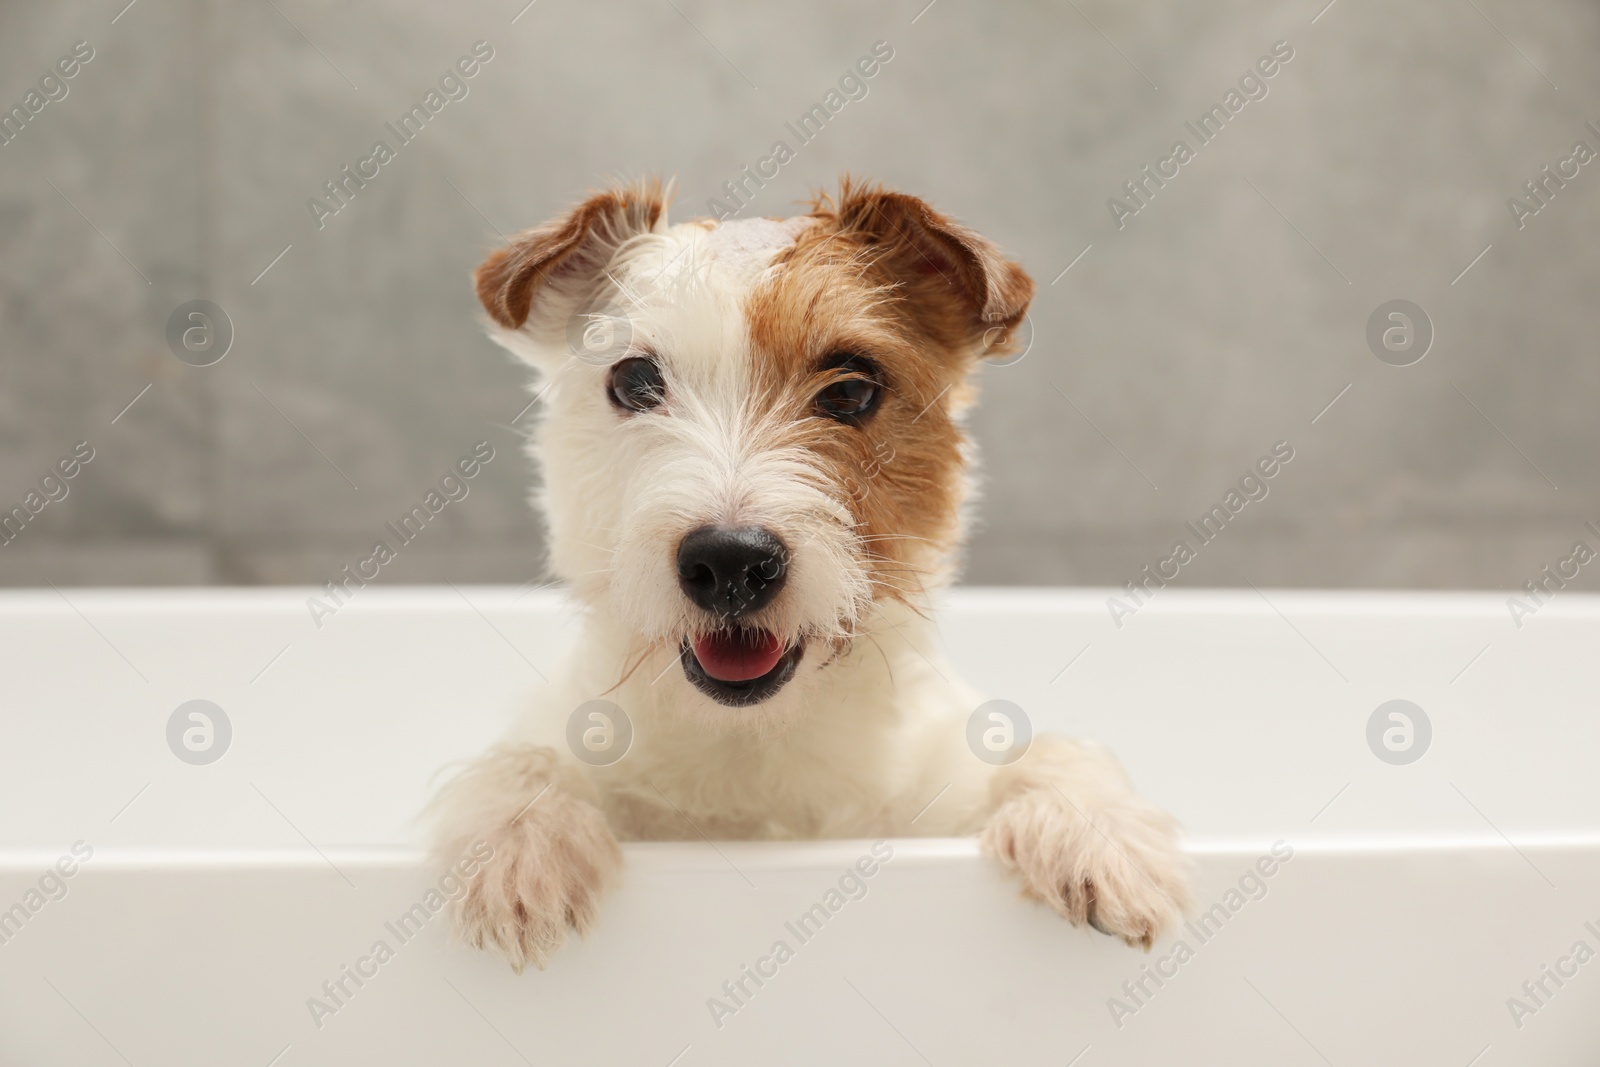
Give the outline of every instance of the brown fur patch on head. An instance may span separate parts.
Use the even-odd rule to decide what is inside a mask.
[[[1007,260],[992,242],[936,211],[919,198],[886,190],[875,184],[856,182],[845,176],[837,199],[823,195],[814,201],[812,214],[869,249],[879,279],[897,286],[902,296],[900,308],[930,339],[958,352],[980,345],[979,355],[990,357],[1004,354],[1013,329],[1022,319],[1033,294],[1033,281],[1017,263]]]
[[[975,393],[967,378],[979,357],[1004,352],[1032,294],[1032,281],[1019,265],[1005,259],[991,242],[930,209],[922,200],[845,180],[837,198],[819,197],[810,216],[815,220],[779,258],[747,304],[759,404],[793,426],[794,443],[816,454],[850,513],[877,595],[916,602],[929,582],[943,580],[961,534],[961,509],[966,493],[965,436],[957,420]],[[813,414],[816,393],[843,373],[828,362],[846,354],[865,357],[880,369],[884,392],[876,411],[858,427]]]
[[[616,250],[630,237],[653,231],[665,213],[668,195],[658,179],[651,178],[593,194],[570,212],[512,237],[507,247],[494,251],[472,275],[479,299],[493,320],[506,329],[519,329],[536,313],[535,300],[543,304],[575,303],[588,294]]]

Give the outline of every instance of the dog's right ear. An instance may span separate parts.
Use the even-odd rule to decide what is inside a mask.
[[[655,231],[666,210],[666,195],[659,180],[649,179],[594,194],[569,213],[512,237],[509,244],[491,254],[473,275],[479,300],[495,323],[508,330],[519,330],[532,319],[535,325],[563,323],[580,302],[592,295],[617,249],[634,236]]]

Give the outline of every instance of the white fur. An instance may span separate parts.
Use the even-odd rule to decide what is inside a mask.
[[[597,290],[570,301],[570,315],[598,299],[626,307],[635,337],[661,355],[670,400],[663,411],[621,419],[605,397],[606,369],[570,355],[563,321],[492,332],[498,341],[541,370],[545,414],[530,448],[545,473],[539,500],[549,524],[551,565],[586,610],[575,652],[506,743],[462,774],[441,799],[440,855],[451,858],[482,837],[498,856],[475,880],[455,919],[468,941],[500,950],[516,967],[544,963],[569,927],[585,928],[616,864],[612,836],[596,831],[598,813],[619,839],[798,838],[983,834],[986,846],[1021,876],[1024,890],[1067,915],[1146,946],[1187,904],[1184,863],[1170,818],[1137,798],[1110,756],[1091,746],[1041,739],[1019,763],[997,770],[965,747],[965,721],[982,698],[961,683],[934,650],[932,623],[897,602],[875,600],[849,514],[810,455],[786,441],[785,428],[754,409],[744,300],[806,221],[668,225],[620,243]],[[673,555],[684,533],[710,523],[767,526],[791,548],[783,593],[748,622],[807,643],[796,677],[770,699],[753,707],[725,708],[693,688],[678,664],[680,640],[704,624],[678,587]],[[634,723],[634,745],[626,757],[605,769],[583,767],[567,757],[564,734],[569,713],[596,697],[614,701]]]

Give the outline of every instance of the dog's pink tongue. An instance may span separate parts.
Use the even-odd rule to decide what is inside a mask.
[[[731,629],[696,638],[691,646],[699,664],[709,676],[720,681],[737,682],[759,678],[771,671],[783,654],[784,648],[777,635],[763,630]]]

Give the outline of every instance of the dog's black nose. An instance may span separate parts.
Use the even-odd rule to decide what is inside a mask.
[[[781,589],[786,576],[788,552],[782,541],[765,528],[706,526],[693,531],[685,536],[678,549],[677,564],[680,585],[689,599],[699,606],[727,619],[754,612],[769,603]]]

